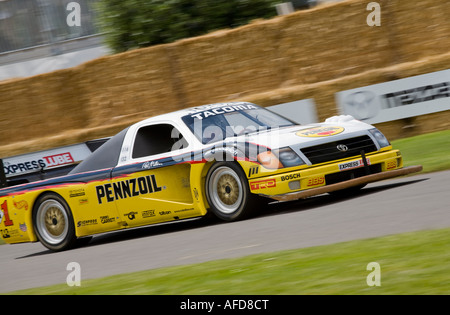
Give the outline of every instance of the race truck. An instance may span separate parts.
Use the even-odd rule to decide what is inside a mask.
[[[63,150],[40,157],[4,162],[7,181],[9,173],[47,167],[69,165],[77,160],[84,159],[66,175],[0,189],[0,234],[5,242],[14,243],[39,241],[48,248],[55,251],[68,249],[96,234],[151,225],[200,218],[210,213],[225,221],[236,221],[256,214],[267,201],[284,201],[295,200],[325,193],[354,192],[372,182],[421,171],[421,166],[404,167],[402,156],[377,128],[357,120],[350,116],[336,116],[318,124],[301,125],[264,108],[248,102],[236,102],[204,105],[149,118],[134,124],[115,135],[93,152],[83,159]]]

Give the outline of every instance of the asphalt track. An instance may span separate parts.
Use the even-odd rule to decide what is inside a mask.
[[[201,220],[109,234],[95,237],[87,246],[59,253],[53,253],[38,243],[0,246],[0,293],[60,283],[64,283],[71,270],[67,271],[67,265],[71,262],[79,262],[81,269],[81,286],[83,280],[123,273],[176,265],[190,264],[224,258],[238,257],[252,254],[289,249],[293,249],[420,230],[450,227],[450,171],[406,177],[370,184],[357,195],[350,197],[341,197],[322,195],[305,200],[279,204],[271,204],[256,217],[245,221],[230,223],[220,223],[214,220],[205,221]]]

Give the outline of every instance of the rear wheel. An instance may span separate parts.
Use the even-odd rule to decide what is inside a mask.
[[[51,193],[42,196],[37,200],[33,215],[33,221],[37,237],[44,246],[54,251],[59,251],[67,249],[73,246],[76,242],[75,229],[71,210],[63,198],[56,194]]]
[[[236,163],[224,162],[218,162],[213,165],[208,172],[206,179],[206,191],[207,199],[213,213],[219,218],[226,221],[235,221],[249,216],[254,210],[256,197],[250,193],[246,176],[240,167]]]

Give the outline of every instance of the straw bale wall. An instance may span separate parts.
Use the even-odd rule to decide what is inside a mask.
[[[266,106],[307,98],[315,98],[320,119],[336,114],[334,94],[339,91],[449,68],[450,62],[450,4],[446,1],[425,0],[418,2],[403,0],[381,0],[381,27],[371,27],[366,24],[368,0],[349,0],[322,6],[269,20],[260,20],[236,29],[219,31],[203,36],[100,58],[76,67],[33,77],[0,82],[0,157],[59,146],[114,134],[129,124],[147,117],[191,106],[223,101],[248,100]],[[380,124],[380,128],[393,138],[440,129],[447,129],[450,116],[448,111],[437,114],[428,115],[408,121]]]

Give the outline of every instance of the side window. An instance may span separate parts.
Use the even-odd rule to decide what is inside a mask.
[[[153,125],[142,127],[138,130],[133,147],[132,158],[134,159],[169,152],[187,147],[187,142],[182,135],[176,128],[169,124],[159,124],[157,125]]]

